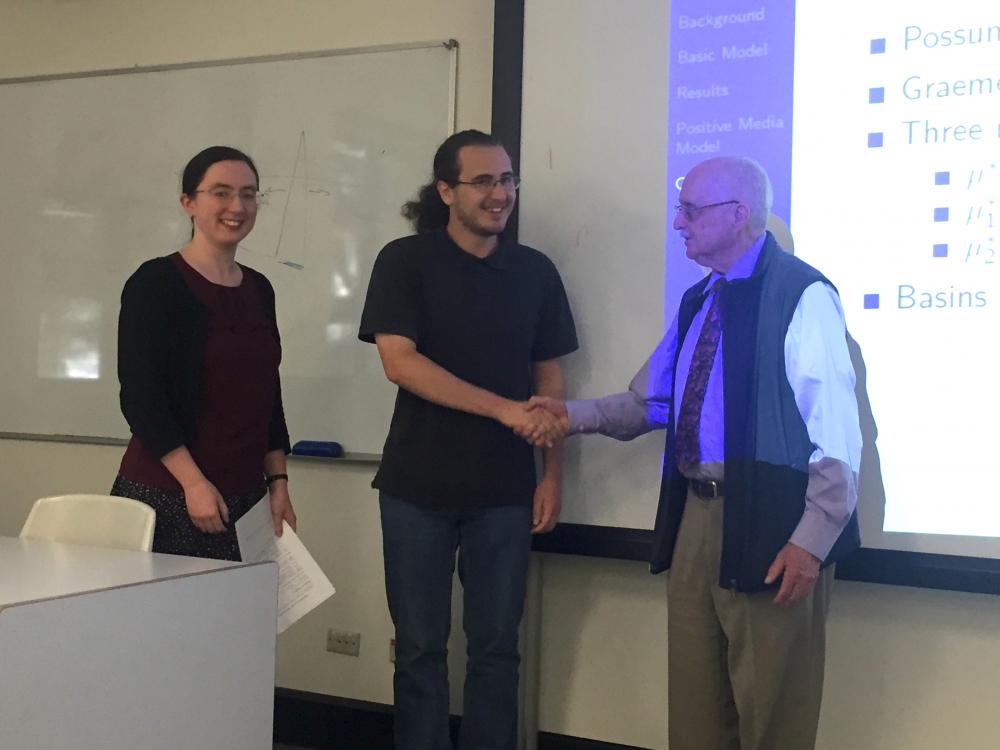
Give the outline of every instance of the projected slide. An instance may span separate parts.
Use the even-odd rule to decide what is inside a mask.
[[[948,3],[806,2],[725,3],[673,0],[671,6],[668,147],[669,202],[677,201],[676,180],[696,162],[714,154],[748,154],[766,165],[775,184],[775,213],[791,226],[796,253],[825,272],[840,290],[850,330],[864,358],[885,494],[882,532],[959,537],[1000,537],[1000,503],[994,478],[1000,445],[1000,375],[994,364],[998,321],[997,259],[1000,185],[1000,9],[979,0],[952,0]],[[666,272],[683,258],[683,247],[668,239]]]

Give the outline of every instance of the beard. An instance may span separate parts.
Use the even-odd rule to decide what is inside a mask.
[[[473,213],[458,207],[456,209],[456,216],[461,224],[470,232],[482,237],[488,237],[497,236],[502,233],[506,226],[509,213],[500,215],[504,218],[499,223],[487,225],[480,221],[478,217]]]

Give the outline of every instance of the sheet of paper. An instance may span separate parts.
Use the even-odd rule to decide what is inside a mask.
[[[268,495],[265,494],[255,506],[236,522],[236,532],[243,562],[275,561],[279,568],[277,633],[280,633],[335,593],[334,587],[289,525],[285,521],[281,538],[274,535]]]

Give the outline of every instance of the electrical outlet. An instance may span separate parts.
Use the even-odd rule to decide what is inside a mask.
[[[360,646],[361,634],[351,632],[329,629],[327,637],[327,651],[353,656],[358,656],[360,651]]]

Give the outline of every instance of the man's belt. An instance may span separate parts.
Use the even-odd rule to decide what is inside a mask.
[[[723,496],[724,492],[724,485],[722,481],[710,480],[688,479],[689,486],[696,496],[706,499],[711,499]]]

